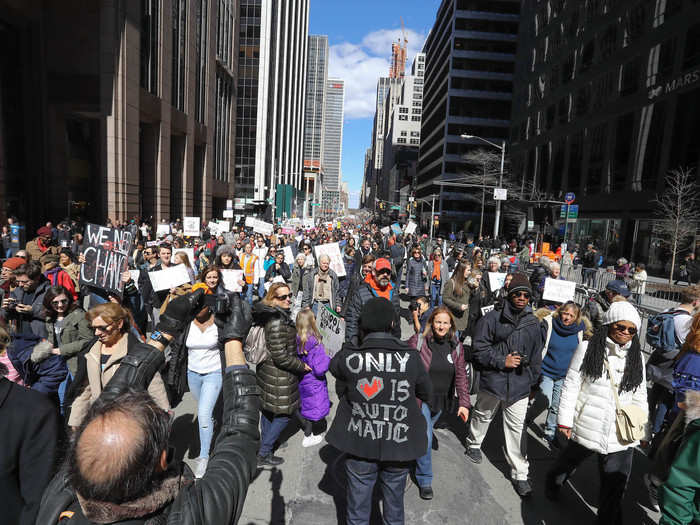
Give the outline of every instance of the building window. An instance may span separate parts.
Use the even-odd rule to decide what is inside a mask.
[[[411,119],[411,121],[416,122],[420,122],[421,120],[421,116],[412,116]]]
[[[641,72],[641,57],[638,56],[621,66],[620,81],[620,95],[624,97],[636,93],[639,88]]]
[[[398,117],[399,120],[402,121],[406,121],[408,120],[408,116],[406,115],[401,115],[401,113]]]
[[[411,131],[410,134],[411,137],[420,137],[420,132],[416,131]]]
[[[684,54],[683,69],[686,69],[700,65],[700,22],[690,27],[686,35],[686,41]]]
[[[231,136],[231,105],[233,88],[231,80],[228,74],[217,69],[216,86],[215,125],[214,142],[214,178],[217,180],[227,182],[229,181],[229,163]],[[246,136],[243,130],[240,139],[247,138],[250,133],[250,130]]]
[[[407,107],[399,107],[399,113],[408,113],[409,111]]]
[[[407,131],[401,131],[400,134],[400,136],[404,137],[407,136]]]
[[[624,190],[633,146],[633,136],[635,120],[634,113],[628,113],[617,118],[617,123],[615,149],[612,170],[612,184],[611,191],[620,191]]]
[[[416,114],[420,115],[422,113],[422,109],[420,108],[414,108],[416,107],[412,108],[412,114]]]
[[[234,38],[233,34],[234,26],[234,0],[218,0],[217,37],[217,58],[222,64],[231,69],[233,65],[232,58],[232,47]],[[243,17],[244,10],[247,14],[246,6],[241,6],[241,14]],[[247,7],[248,11],[253,7]]]
[[[397,141],[397,143],[402,144],[406,144],[406,138],[398,138]]]
[[[185,96],[185,73],[186,47],[187,18],[187,4],[186,0],[172,0],[172,101],[172,105],[181,111],[185,110],[184,104]]]
[[[410,144],[413,145],[418,145],[420,144],[420,140],[418,139],[410,139]]]
[[[146,90],[154,95],[158,95],[158,43],[160,24],[159,25],[160,0],[141,0],[141,54],[140,85]]]
[[[206,82],[208,39],[208,0],[197,0],[195,25],[196,29],[195,42],[196,61],[195,76],[195,116],[196,120],[203,123],[205,119],[206,95]]]

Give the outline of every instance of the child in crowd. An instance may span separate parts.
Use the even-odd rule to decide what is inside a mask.
[[[298,314],[296,319],[297,335],[297,350],[300,360],[310,367],[311,371],[304,376],[299,383],[300,409],[296,414],[300,421],[305,435],[302,443],[302,447],[309,447],[319,444],[323,438],[322,434],[325,429],[325,418],[330,410],[330,402],[325,375],[329,368],[330,360],[321,341],[321,336],[317,328],[314,314],[310,308],[304,308]]]

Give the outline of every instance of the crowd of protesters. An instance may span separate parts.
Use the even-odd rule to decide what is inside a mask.
[[[308,229],[292,224],[263,235],[239,224],[228,231],[204,222],[198,236],[185,236],[180,220],[151,226],[136,219],[105,225],[132,233],[133,244],[118,294],[81,281],[85,242],[77,224],[44,225],[24,246],[7,245],[0,280],[0,432],[8,441],[0,449],[0,483],[10,523],[221,523],[237,521],[257,468],[283,468],[284,458],[277,453],[289,424],[299,424],[305,448],[326,442],[348,456],[345,461],[347,524],[369,524],[374,484],[380,481],[384,523],[404,523],[404,494],[409,474],[413,472],[421,499],[433,500],[433,428],[455,414],[466,428],[465,469],[483,461],[481,448],[492,420],[502,411],[505,452],[515,493],[524,498],[532,496],[527,427],[540,432],[556,460],[547,473],[544,493],[557,502],[565,482],[586,458],[596,454],[600,476],[597,523],[622,523],[623,498],[631,473],[635,450],[642,447],[654,462],[645,478],[651,505],[661,511],[662,524],[691,523],[698,518],[700,425],[700,286],[685,287],[679,307],[659,315],[652,334],[643,334],[640,314],[631,300],[644,294],[645,267],[618,260],[614,279],[582,305],[545,299],[546,279],[562,279],[560,263],[535,256],[533,242],[430,238],[421,234],[398,234],[370,222],[339,221]],[[189,390],[197,405],[199,449],[193,470],[173,462],[169,453],[172,410]],[[328,310],[345,321],[345,345],[328,349],[316,321]],[[581,264],[584,282],[594,285],[599,258],[591,245],[581,254],[561,255],[561,264]],[[170,288],[154,289],[153,274],[182,264],[189,279]],[[338,401],[332,419],[327,374],[334,376]],[[541,429],[534,424],[536,401],[544,401],[547,413]],[[318,252],[319,246],[337,242],[340,259]],[[640,341],[653,339],[655,351],[645,364]],[[224,279],[228,270],[238,270],[236,283]],[[401,318],[407,320],[410,337],[402,337]],[[222,398],[223,411],[215,422],[215,405]]]

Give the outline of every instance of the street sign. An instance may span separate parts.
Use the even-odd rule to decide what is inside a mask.
[[[568,219],[574,219],[578,218],[579,205],[562,205],[560,212],[560,218],[564,218],[567,214],[567,207],[568,209]]]
[[[415,198],[413,197],[408,197],[408,201],[410,202],[414,202]]]
[[[494,188],[494,200],[507,200],[507,189],[503,188]]]
[[[233,207],[233,200],[231,199],[227,199],[226,204],[226,208],[228,209],[232,209]]]
[[[393,205],[389,208],[392,210],[400,210],[400,206],[396,205]]]
[[[568,204],[572,204],[575,200],[575,194],[572,192],[567,192],[565,196],[565,202]]]

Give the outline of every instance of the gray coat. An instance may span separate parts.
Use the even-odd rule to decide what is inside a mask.
[[[40,281],[34,292],[26,293],[20,285],[9,294],[17,300],[17,304],[24,304],[32,306],[32,311],[26,314],[21,314],[15,309],[2,309],[2,316],[7,320],[14,320],[18,321],[18,331],[22,333],[32,333],[41,337],[46,337],[47,335],[45,324],[44,309],[43,304],[45,293],[51,285],[45,277],[41,276]]]
[[[455,319],[455,326],[457,330],[462,331],[466,330],[469,322],[469,309],[464,310],[460,309],[463,304],[469,305],[470,295],[470,290],[465,281],[461,295],[457,295],[455,291],[453,279],[449,279],[443,286],[443,291],[442,295],[443,303],[449,308]]]
[[[311,306],[313,301],[313,292],[315,277],[318,273],[319,269],[316,267],[305,274],[303,278],[303,287],[302,308]],[[331,294],[330,307],[335,310],[337,303],[338,296],[339,280],[335,272],[329,268],[329,274],[331,278]]]
[[[441,278],[441,289],[440,294],[443,295],[445,287],[450,278],[449,268],[444,258],[441,258],[440,272]],[[435,260],[428,262],[428,280],[430,281],[435,265]]]
[[[427,277],[423,278],[422,270],[425,270],[427,274],[427,265],[425,259],[421,258],[418,262],[414,257],[408,259],[407,265],[406,284],[409,296],[415,297],[416,296],[426,296],[425,286],[427,282]]]

